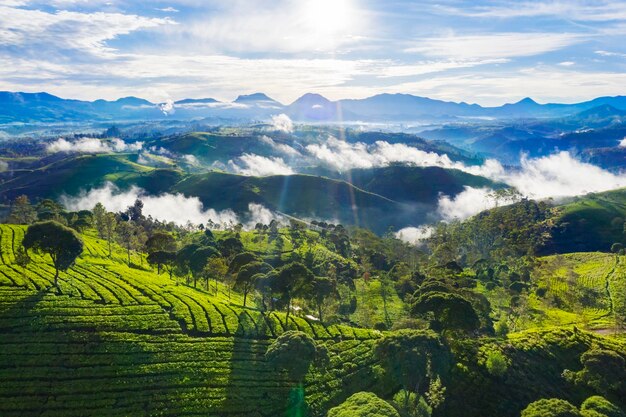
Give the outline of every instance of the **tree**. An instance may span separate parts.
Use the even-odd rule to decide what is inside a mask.
[[[626,417],[626,413],[614,404],[603,397],[599,396],[593,396],[588,398],[582,403],[581,407],[581,411],[584,416],[586,412],[594,412],[598,413],[603,416],[610,417]]]
[[[619,353],[606,349],[592,348],[581,355],[580,360],[584,368],[577,372],[567,370],[563,373],[567,379],[575,383],[587,385],[596,391],[603,394],[614,394],[620,396],[626,396],[626,360]]]
[[[107,212],[105,208],[102,203],[98,202],[92,210],[93,219],[94,221],[94,225],[98,233],[101,238],[106,238],[106,218]]]
[[[64,208],[60,204],[53,200],[49,199],[44,199],[38,203],[36,208],[37,212],[37,218],[42,221],[53,220],[59,222],[65,222],[65,219],[60,214],[64,212]]]
[[[261,261],[261,259],[256,255],[250,252],[243,252],[234,256],[230,262],[228,269],[229,274],[237,274],[244,265],[249,264],[255,262]]]
[[[459,294],[437,291],[433,291],[421,295],[412,306],[413,313],[422,314],[432,312],[435,317],[435,325],[445,329],[456,330],[460,330],[469,332],[477,330],[480,326],[480,320],[472,304],[466,299]]]
[[[233,259],[236,254],[243,252],[243,245],[240,240],[235,237],[229,237],[229,238],[222,240],[218,242],[219,251],[221,252],[222,256],[228,259]]]
[[[136,228],[132,222],[128,221],[121,221],[117,226],[117,237],[119,242],[127,251],[127,262],[130,267],[131,264],[131,260],[130,256],[131,250],[137,243]]]
[[[114,213],[107,212],[103,219],[103,228],[104,236],[103,236],[106,240],[108,244],[108,256],[111,257],[112,255],[112,242],[116,234],[117,227],[118,223]]]
[[[370,392],[359,392],[351,396],[344,402],[338,406],[330,409],[328,413],[328,417],[400,417],[399,413],[392,405]]]
[[[156,262],[158,274],[161,274],[161,265],[171,257],[165,253],[173,254],[176,250],[176,241],[173,236],[169,233],[161,231],[156,231],[153,235],[148,238],[145,245],[149,256],[148,262],[155,264]],[[158,252],[158,255],[153,255],[150,259],[150,255],[154,254]]]
[[[164,266],[169,274],[171,280],[172,277],[174,263],[176,259],[176,253],[168,251],[155,251],[148,254],[147,260],[150,264],[158,266],[158,273],[160,274],[161,267]]]
[[[203,275],[206,279],[206,286],[208,291],[208,282],[210,277],[213,277],[215,282],[215,289],[216,295],[218,290],[217,283],[218,281],[223,279],[227,273],[228,267],[223,257],[215,256],[211,256],[207,261],[205,266],[203,270]]]
[[[318,347],[313,339],[305,333],[300,331],[286,331],[275,340],[268,348],[265,354],[266,360],[278,370],[286,373],[290,380],[301,382],[308,371],[310,366],[313,361],[327,359],[327,353],[324,348]]]
[[[306,286],[310,284],[314,278],[314,276],[311,271],[302,264],[297,262],[293,262],[282,267],[273,282],[273,289],[275,293],[280,294],[281,298],[287,309],[286,320],[286,325],[288,325],[292,299],[297,296],[306,292]]]
[[[541,399],[531,403],[521,412],[521,417],[582,417],[582,415],[576,407],[567,401],[560,399],[551,398],[553,399]]]
[[[7,220],[9,223],[20,224],[32,224],[37,218],[37,214],[34,208],[30,203],[29,199],[26,195],[23,195],[16,197],[12,204],[10,214]]]
[[[25,273],[25,269],[31,261],[31,259],[26,251],[22,245],[15,250],[15,263],[21,268],[22,272],[22,277],[23,277]]]
[[[330,278],[326,277],[315,277],[310,288],[310,294],[312,299],[315,303],[317,309],[319,321],[323,321],[323,316],[322,312],[325,301],[330,298],[337,297],[338,294],[337,289],[337,285],[336,281]]]
[[[235,281],[235,288],[243,292],[244,298],[243,306],[245,307],[248,293],[255,287],[255,278],[258,278],[258,274],[267,274],[274,269],[269,264],[262,262],[254,262],[245,265],[238,271]]]
[[[30,225],[26,232],[22,243],[25,250],[27,251],[32,249],[36,252],[50,254],[55,271],[54,282],[54,286],[58,288],[58,279],[59,271],[64,271],[73,265],[76,259],[83,252],[83,242],[73,230],[62,225],[54,221],[48,221]]]
[[[386,335],[377,342],[374,353],[385,371],[386,378],[392,383],[401,385],[407,393],[413,392],[419,395],[426,393],[431,382],[435,380],[437,375],[446,374],[451,363],[450,354],[442,343],[437,334],[431,331],[400,330],[394,333]],[[405,402],[410,401],[407,396]]]

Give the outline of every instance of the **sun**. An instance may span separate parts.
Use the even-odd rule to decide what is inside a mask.
[[[304,25],[303,30],[307,31],[308,36],[322,47],[326,47],[340,44],[353,34],[356,28],[357,20],[357,8],[352,0],[307,0],[304,4],[302,10],[303,21]]]

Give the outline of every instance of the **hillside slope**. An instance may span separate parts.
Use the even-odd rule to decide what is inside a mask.
[[[168,416],[219,416],[283,415],[292,385],[269,367],[263,356],[271,340],[287,329],[301,329],[328,347],[331,365],[325,370],[317,373],[306,382],[307,399],[315,416],[344,399],[345,386],[335,384],[339,380],[356,390],[367,389],[371,382],[371,350],[377,336],[375,332],[340,326],[326,326],[294,316],[287,325],[283,312],[267,314],[240,306],[240,296],[234,294],[229,301],[222,286],[217,296],[179,285],[162,275],[128,267],[120,262],[124,253],[116,251],[113,262],[105,257],[105,245],[97,239],[85,236],[85,251],[74,267],[61,275],[59,295],[49,289],[54,272],[45,259],[38,257],[23,272],[14,262],[14,250],[20,243],[25,228],[18,226],[2,225],[0,241],[2,252],[0,267],[0,363],[0,414],[4,416],[79,416],[96,415],[119,416],[157,415]]]

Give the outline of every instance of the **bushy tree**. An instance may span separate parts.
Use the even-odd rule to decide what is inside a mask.
[[[148,253],[148,262],[157,265],[157,271],[160,275],[162,265],[173,257],[176,250],[176,240],[171,234],[163,231],[156,231],[147,240],[145,245]]]
[[[288,323],[291,307],[291,303],[293,298],[298,296],[307,292],[307,286],[310,285],[314,278],[314,276],[311,271],[302,264],[298,262],[293,262],[282,267],[273,281],[273,292],[280,295],[282,301],[285,305],[287,310],[286,319],[286,325]]]
[[[602,416],[611,417],[626,417],[626,413],[621,409],[617,406],[605,398],[601,396],[593,396],[586,399],[581,406],[581,412],[587,417],[585,414],[589,412],[595,412]]]
[[[385,372],[386,377],[390,384],[400,384],[407,393],[413,392],[419,395],[424,394],[428,391],[430,382],[435,379],[437,375],[445,375],[449,369],[451,359],[449,351],[443,344],[435,332],[429,331],[402,330],[386,335],[378,341],[375,347],[375,356],[380,362]]]
[[[54,286],[58,288],[58,281],[59,271],[64,271],[73,265],[76,259],[83,252],[83,243],[74,230],[64,226],[54,221],[46,221],[29,226],[22,241],[22,245],[26,251],[31,250],[36,252],[48,254],[51,258],[55,271],[54,282]]]
[[[521,412],[521,417],[582,417],[582,415],[576,407],[567,401],[560,399],[556,399],[541,399],[531,403]]]
[[[351,396],[344,402],[340,405],[329,410],[328,417],[400,417],[399,413],[392,405],[370,392],[359,392]]]
[[[456,330],[471,332],[480,328],[480,321],[478,315],[470,302],[459,294],[437,291],[422,294],[415,302],[412,307],[413,314],[424,314],[430,312],[434,314],[436,326],[443,329]]]
[[[206,280],[206,286],[208,291],[208,282],[211,277],[215,280],[215,292],[217,293],[218,289],[217,284],[218,281],[223,280],[227,273],[228,269],[225,259],[219,256],[211,256],[207,261],[204,268],[202,273]]]
[[[338,296],[336,281],[328,277],[315,277],[310,286],[309,296],[316,306],[319,320],[323,322],[323,306],[328,299]]]
[[[255,279],[258,278],[258,274],[267,274],[274,269],[269,264],[262,262],[254,262],[242,266],[235,278],[235,288],[243,292],[244,298],[243,306],[246,306],[247,297],[250,291],[255,288]]]
[[[610,394],[626,396],[626,362],[623,356],[618,353],[611,350],[592,348],[581,355],[581,362],[584,368],[577,372],[565,371],[564,375],[573,382],[586,385],[603,394]]]
[[[327,351],[322,347],[318,347],[313,339],[305,333],[300,331],[286,331],[275,340],[268,348],[265,355],[266,360],[278,370],[285,373],[292,381],[301,382],[307,373],[311,364],[315,361],[322,361],[327,359]]]

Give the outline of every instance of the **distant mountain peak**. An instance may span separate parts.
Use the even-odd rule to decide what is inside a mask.
[[[252,93],[254,94],[243,95],[239,95],[234,102],[236,103],[257,102],[264,102],[262,101],[271,102],[277,102],[273,99],[263,93]]]
[[[307,93],[300,97],[291,104],[294,105],[299,104],[322,105],[326,105],[332,103],[328,99],[321,95],[316,93]]]
[[[531,98],[530,97],[526,97],[514,104],[519,105],[539,105],[538,103]]]
[[[201,98],[197,99],[187,98],[185,99],[179,100],[174,103],[177,104],[181,104],[212,103],[218,103],[219,101],[213,98]]]

